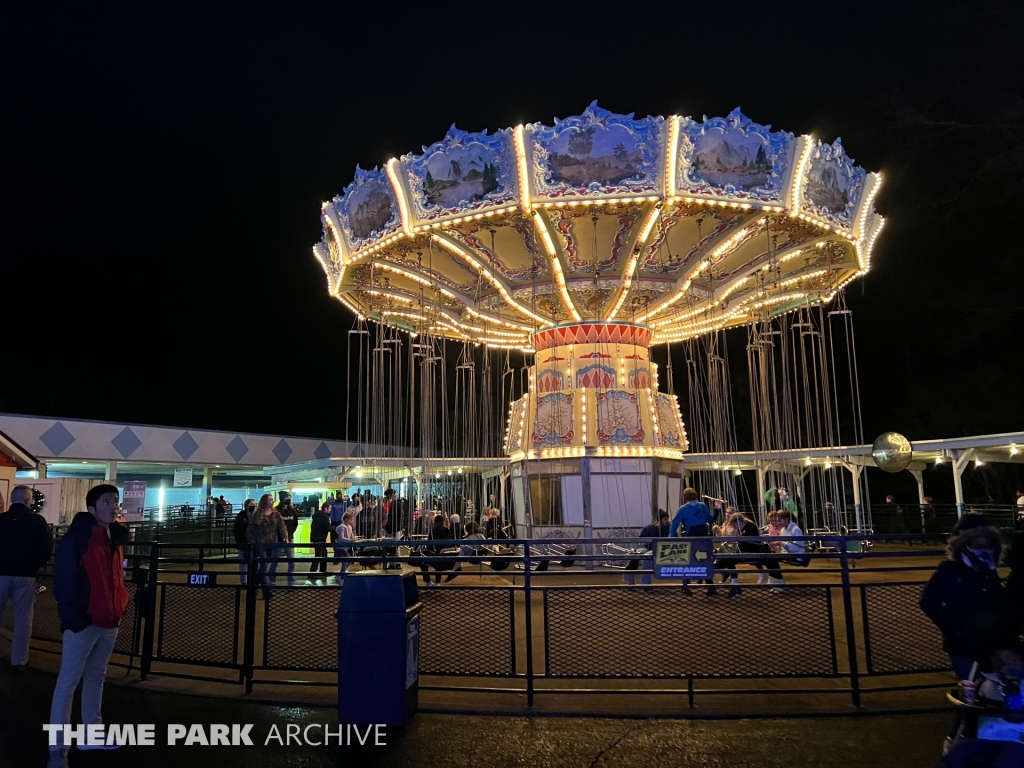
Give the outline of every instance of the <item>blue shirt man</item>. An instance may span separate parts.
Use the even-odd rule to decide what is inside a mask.
[[[344,514],[351,505],[349,501],[345,500],[341,493],[337,493],[335,499],[331,503],[331,509],[330,520],[332,528],[336,529],[341,523]]]
[[[710,535],[710,525],[715,520],[714,516],[707,506],[698,500],[697,492],[692,488],[685,488],[683,495],[683,504],[678,510],[670,526],[670,536],[703,536]],[[680,526],[684,530],[679,533]]]

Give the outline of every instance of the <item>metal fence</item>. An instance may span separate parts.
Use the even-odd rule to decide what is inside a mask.
[[[651,566],[643,551],[649,542],[637,539],[576,541],[577,551],[567,559],[564,540],[502,542],[500,553],[465,558],[456,582],[418,591],[422,603],[420,669],[422,689],[519,693],[532,705],[536,696],[560,693],[673,693],[695,699],[695,680],[733,681],[729,693],[800,692],[846,693],[859,706],[865,678],[887,678],[888,690],[923,687],[914,676],[948,669],[939,634],[918,607],[922,586],[943,552],[923,546],[901,551],[881,551],[888,537],[830,538],[802,537],[812,547],[809,568],[780,564],[787,575],[800,574],[778,595],[765,586],[746,583],[737,599],[729,599],[722,584],[713,598],[705,585],[692,584],[689,596],[677,581],[630,586],[619,582],[625,572],[641,578]],[[131,601],[119,634],[114,662],[149,675],[169,675],[240,683],[250,692],[254,684],[332,685],[338,664],[336,611],[342,587],[290,585],[284,566],[264,600],[254,557],[244,562],[248,583],[241,584],[238,559],[191,555],[190,548],[158,543],[135,543],[128,554]],[[35,607],[34,648],[57,652],[60,635],[50,574],[43,574]],[[371,542],[354,546],[345,559],[387,567],[424,568],[416,552]],[[291,551],[301,581],[312,562],[300,544]],[[217,586],[190,586],[187,573],[217,573]],[[816,690],[770,682],[783,679],[819,680]],[[724,553],[718,566],[747,556]],[[892,566],[893,557],[912,558],[911,565]],[[627,572],[625,566],[640,559],[643,567]]]

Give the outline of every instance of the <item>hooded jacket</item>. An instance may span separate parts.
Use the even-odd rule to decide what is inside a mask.
[[[90,512],[80,512],[75,517],[57,548],[54,583],[54,591],[62,631],[80,632],[90,625],[110,629],[116,628],[128,604],[129,596],[124,584],[123,548],[129,541],[128,529],[117,523],[111,523],[107,529],[98,524]]]
[[[919,606],[942,633],[944,650],[951,654],[966,656],[987,665],[991,651],[1012,639],[1002,635],[1003,590],[997,572],[989,569],[976,570],[959,560],[947,560],[940,564],[924,588]]]
[[[38,568],[44,566],[49,558],[52,546],[49,529],[45,519],[34,513],[25,504],[15,503],[4,514],[0,514],[0,576],[34,577]]]

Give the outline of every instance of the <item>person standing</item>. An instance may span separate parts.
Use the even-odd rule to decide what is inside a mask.
[[[350,505],[341,491],[336,491],[334,500],[330,502],[330,518],[331,530],[329,536],[329,542],[334,543],[338,540],[336,528],[341,524],[344,515]]]
[[[633,572],[639,569],[642,565],[644,572],[641,576],[641,586],[650,586],[652,582],[653,556],[655,541],[645,543],[645,554],[642,560],[630,560],[627,565],[626,572],[623,577],[624,582],[631,585],[635,585],[635,576]],[[670,524],[669,513],[659,508],[657,521],[645,526],[640,533],[640,538],[651,539],[662,537],[668,537]]]
[[[887,494],[884,508],[886,513],[890,515],[893,522],[892,533],[907,533],[904,517],[904,513],[901,507],[896,503],[893,494]]]
[[[670,525],[669,536],[706,537],[711,535],[711,525],[714,521],[714,515],[706,505],[698,500],[698,492],[692,488],[686,488],[683,492],[683,504],[678,510]],[[709,596],[715,595],[716,590],[711,579],[704,582],[710,585],[707,591]],[[688,585],[688,579],[683,579],[683,594],[691,595]]]
[[[124,546],[130,541],[127,527],[114,521],[119,511],[119,492],[114,485],[102,484],[91,488],[86,495],[87,511],[76,514],[56,552],[54,591],[62,633],[62,650],[61,665],[52,700],[49,723],[59,726],[70,723],[73,695],[81,680],[82,685],[81,706],[82,721],[85,726],[102,723],[101,706],[106,667],[116,640],[119,622],[128,604],[129,594],[124,585]],[[50,765],[61,765],[66,759],[67,747],[63,745],[62,735],[57,735],[59,744],[50,748]],[[79,749],[114,749],[116,745],[79,745]]]
[[[379,498],[375,497],[368,491],[363,497],[362,507],[363,511],[357,519],[360,536],[365,539],[379,539],[381,534]]]
[[[330,514],[332,503],[327,501],[322,508],[313,514],[310,525],[310,542],[314,544],[314,558],[313,565],[310,571],[310,581],[316,581],[321,580],[326,581],[327,575],[327,543],[328,535],[331,529]]]
[[[15,487],[10,495],[10,506],[5,510],[0,505],[0,614],[4,611],[8,601],[12,601],[14,609],[14,632],[12,642],[10,663],[13,668],[20,669],[28,666],[33,613],[36,591],[36,571],[47,563],[52,547],[50,532],[45,520],[30,509],[33,494],[30,487],[22,485]]]
[[[922,592],[920,607],[942,633],[944,649],[959,680],[969,679],[973,663],[988,664],[992,651],[1002,645],[1004,628],[1003,612],[1005,604],[1003,590],[997,570],[1002,544],[998,531],[987,526],[967,529],[951,541],[948,548],[948,559],[939,565]]]
[[[714,517],[707,506],[698,500],[698,492],[692,488],[685,488],[683,494],[683,504],[679,508],[670,525],[669,536],[707,536],[711,534],[710,525],[714,522]],[[683,531],[679,533],[681,526]]]
[[[1015,529],[1020,530],[1024,529],[1024,491],[1018,490],[1016,492],[1015,513]]]
[[[246,500],[233,522],[233,533],[236,543],[239,562],[239,575],[241,585],[245,585],[247,581],[248,562],[247,561],[248,545],[246,533],[250,518],[256,509],[256,501],[250,498]]]
[[[388,536],[394,536],[394,523],[397,516],[397,509],[394,502],[395,494],[393,488],[389,488],[384,491],[383,501],[381,504],[381,526],[384,533]]]
[[[289,542],[288,530],[278,510],[274,508],[272,494],[264,494],[250,518],[246,531],[246,539],[248,544],[256,546],[259,563],[258,579],[263,591],[264,599],[269,599],[271,586],[273,586],[276,576],[278,542]]]
[[[278,505],[277,509],[285,525],[288,535],[287,539],[282,539],[279,543],[288,544],[294,544],[298,523],[298,510],[292,505],[292,498],[290,494],[284,493]],[[292,547],[279,547],[284,553],[288,560],[287,567],[288,585],[293,587],[296,582],[296,561],[297,551]]]

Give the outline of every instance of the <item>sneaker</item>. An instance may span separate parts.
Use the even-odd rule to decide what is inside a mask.
[[[733,600],[738,598],[741,593],[741,589],[737,586],[733,586],[735,587],[730,588],[728,595],[728,599]]]
[[[776,594],[782,594],[784,591],[782,587],[775,587],[770,590],[771,593]]]

